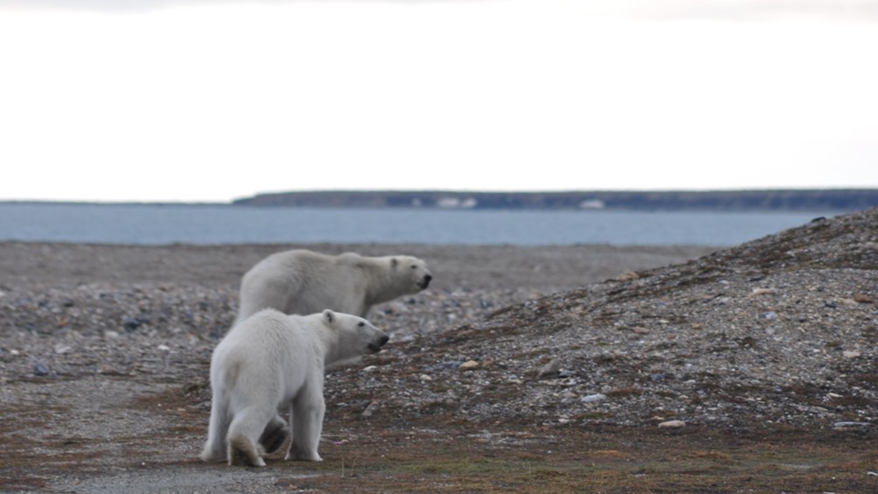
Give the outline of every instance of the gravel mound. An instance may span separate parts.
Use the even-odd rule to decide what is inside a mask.
[[[331,373],[329,389],[332,406],[351,416],[383,414],[394,421],[445,418],[488,423],[518,422],[548,426],[568,426],[601,424],[676,427],[692,424],[734,427],[787,424],[842,429],[868,428],[878,417],[878,374],[875,344],[878,339],[878,208],[829,220],[817,219],[809,224],[675,266],[624,274],[610,280],[496,309],[481,320],[470,319],[446,331],[427,332],[396,346],[365,368]],[[475,293],[468,301],[491,304],[490,298]]]

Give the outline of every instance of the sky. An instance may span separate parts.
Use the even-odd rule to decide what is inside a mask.
[[[629,190],[690,190],[878,187],[878,0],[262,0],[0,0],[0,200],[224,202],[261,193],[309,190],[462,190],[485,191]]]

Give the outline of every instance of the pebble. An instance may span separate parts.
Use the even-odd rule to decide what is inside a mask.
[[[72,348],[68,345],[62,344],[59,343],[54,346],[54,352],[57,354],[62,355],[70,352]]]
[[[681,420],[672,420],[668,421],[662,422],[658,424],[658,428],[680,428],[685,427],[686,423]]]
[[[774,293],[774,289],[768,288],[754,288],[750,294],[750,296],[758,296],[763,295],[770,294]]]
[[[607,397],[607,396],[603,394],[597,393],[599,394],[594,394],[585,396],[581,398],[581,402],[586,403],[592,403],[602,401],[608,398]]]
[[[538,373],[538,377],[542,378],[543,377],[552,376],[556,374],[560,371],[561,365],[557,359],[554,359],[549,362],[541,367]]]
[[[170,347],[166,346],[168,345],[161,344],[156,348],[161,351],[170,351]]]
[[[459,366],[459,369],[464,371],[468,370],[472,370],[478,367],[479,367],[479,363],[477,361],[473,360],[468,360]]]
[[[40,376],[44,376],[49,374],[49,370],[41,362],[37,362],[34,364],[33,371],[34,375]]]
[[[367,407],[364,410],[361,415],[364,417],[371,417],[377,411],[380,406],[379,402],[375,401],[371,401]]]
[[[126,330],[130,332],[137,330],[141,323],[139,319],[135,317],[127,317],[123,319],[123,324]]]
[[[869,426],[870,424],[866,422],[842,421],[833,424],[833,430],[847,430],[864,428]]]
[[[849,351],[843,351],[843,357],[849,359],[856,358],[861,356],[861,354],[859,351],[851,350]]]

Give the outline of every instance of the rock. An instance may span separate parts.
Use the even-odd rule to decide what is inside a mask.
[[[379,402],[375,401],[371,401],[367,407],[364,410],[361,415],[364,417],[369,417],[373,416],[376,411],[380,408]]]
[[[866,304],[873,303],[873,300],[867,296],[862,294],[855,294],[853,298],[853,300],[859,303]]]
[[[662,422],[658,424],[658,428],[680,428],[685,427],[686,423],[681,420],[672,420],[668,421]]]
[[[158,345],[157,349],[161,351],[170,351],[170,347],[166,346],[168,345],[161,344],[159,345]]]
[[[541,378],[552,376],[553,378],[559,372],[561,368],[561,363],[556,359],[554,359],[549,362],[541,367],[538,373],[538,377]]]
[[[39,376],[44,376],[49,374],[49,371],[46,366],[45,366],[40,362],[36,362],[33,367],[33,371],[34,375]]]
[[[458,368],[461,370],[467,371],[468,370],[472,370],[476,368],[480,365],[479,363],[473,360],[469,360],[461,364]]]
[[[651,331],[647,328],[638,326],[634,326],[636,327],[632,328],[633,332],[637,334],[647,334]]]
[[[622,281],[635,280],[639,278],[638,274],[634,272],[629,270],[630,271],[625,271],[622,273],[616,276],[614,279],[618,281]]]
[[[370,365],[362,369],[362,372],[368,373],[377,370],[377,366],[373,365]]]
[[[54,351],[55,353],[60,355],[65,354],[70,352],[72,348],[68,345],[63,344],[59,343],[54,346]]]
[[[132,332],[138,329],[141,324],[141,322],[138,318],[134,317],[125,317],[123,321],[123,325],[128,332]]]
[[[851,350],[845,350],[842,354],[844,358],[853,359],[851,358],[856,358],[861,356],[861,354],[859,351]]]
[[[602,401],[608,398],[606,395],[598,393],[599,394],[595,394],[589,395],[582,397],[580,401],[584,403],[592,403]]]
[[[774,289],[768,288],[754,288],[750,294],[750,296],[758,296],[762,295],[773,294],[774,293]]]
[[[866,422],[843,421],[833,423],[833,429],[837,431],[841,431],[854,430],[862,429],[868,427],[870,424]]]

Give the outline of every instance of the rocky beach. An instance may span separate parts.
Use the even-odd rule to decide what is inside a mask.
[[[638,460],[662,445],[699,444],[692,457],[732,479],[748,469],[735,470],[734,446],[786,436],[787,443],[770,443],[780,451],[825,448],[846,467],[826,473],[825,462],[802,477],[819,491],[864,492],[878,486],[875,423],[878,418],[878,377],[875,345],[878,335],[878,210],[873,209],[808,224],[732,248],[574,246],[562,247],[367,245],[128,246],[0,242],[0,492],[525,492],[537,484],[547,492],[572,492],[570,485],[588,485],[581,468],[600,478],[602,462]],[[436,278],[425,292],[375,307],[369,319],[392,336],[384,352],[327,373],[323,464],[285,463],[275,458],[264,471],[203,464],[196,459],[206,433],[210,399],[207,375],[211,352],[234,318],[240,276],[265,255],[298,246],[329,253],[355,251],[365,255],[410,254],[427,260]],[[514,454],[514,465],[539,465],[546,473],[504,483],[497,472],[461,470],[443,463],[413,471],[392,465],[418,461],[421,450],[438,459],[468,454],[481,459]],[[728,486],[710,489],[691,476],[675,490],[634,469],[611,492],[741,492]],[[349,461],[360,462],[359,477],[344,483]],[[593,485],[582,492],[601,492],[606,483]]]

